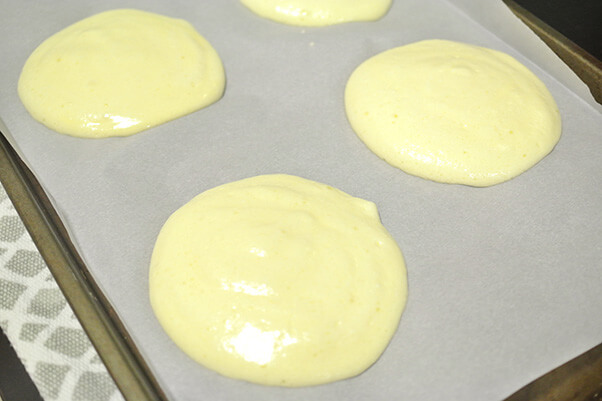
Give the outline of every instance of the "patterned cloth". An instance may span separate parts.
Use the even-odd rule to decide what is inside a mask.
[[[123,398],[62,294],[26,230],[3,187],[0,184],[0,326],[7,336],[37,387],[44,400],[101,401],[119,401]]]

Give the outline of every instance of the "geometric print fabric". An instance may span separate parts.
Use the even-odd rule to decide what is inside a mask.
[[[0,326],[8,338],[44,400],[75,401],[122,401],[123,398],[65,299],[32,241],[3,187],[0,184]]]

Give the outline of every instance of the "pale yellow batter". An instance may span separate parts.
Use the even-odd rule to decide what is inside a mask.
[[[364,143],[375,153],[389,163],[411,174],[439,182],[464,184],[474,186],[488,186],[511,179],[536,164],[554,148],[561,134],[561,119],[554,99],[543,83],[529,70],[509,55],[493,50],[445,40],[428,40],[389,50],[373,57],[359,66],[350,77],[345,92],[345,106],[351,126]]]
[[[224,375],[261,384],[280,386],[305,386],[329,382],[358,375],[378,359],[396,330],[407,296],[405,264],[398,246],[380,222],[376,206],[371,202],[355,198],[329,186],[290,175],[264,175],[226,184],[200,194],[172,215],[161,230],[153,252],[150,270],[150,300],[158,320],[175,343],[196,361]]]
[[[31,54],[24,66],[18,84],[19,94],[24,105],[34,118],[55,131],[74,136],[94,138],[130,135],[198,110],[215,102],[222,96],[225,84],[224,70],[219,56],[212,47],[188,22],[138,10],[123,9],[104,12],[79,21],[47,39]]]
[[[299,26],[323,26],[356,21],[371,21],[379,19],[386,14],[390,7],[392,0],[241,0],[242,3],[255,13],[265,18],[282,23]]]

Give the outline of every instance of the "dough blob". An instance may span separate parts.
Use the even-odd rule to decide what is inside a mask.
[[[445,40],[428,40],[388,50],[365,61],[350,75],[345,92],[345,105],[348,118],[353,129],[365,144],[375,153],[389,163],[411,174],[439,182],[464,184],[474,186],[488,186],[503,182],[517,176],[537,163],[551,151],[559,140],[561,132],[561,119],[556,103],[544,84],[529,70],[509,55],[490,49]]]
[[[188,22],[138,10],[123,9],[104,12],[82,20],[53,35],[41,44],[26,61],[19,80],[18,89],[22,102],[34,118],[55,131],[73,136],[93,138],[130,135],[198,110],[215,102],[222,96],[225,84],[224,70],[219,56],[211,46]]]
[[[379,19],[386,14],[390,7],[392,0],[241,0],[242,3],[259,16],[281,23],[299,26],[324,26],[348,22],[361,21],[371,21]]]
[[[264,175],[225,184],[202,193],[174,213],[161,229],[152,256],[150,268],[150,300],[156,316],[167,333],[180,348],[198,362],[226,376],[266,385],[291,386],[316,385],[350,377],[361,373],[378,359],[396,330],[407,296],[406,272],[402,255],[396,243],[380,222],[376,206],[371,202],[355,198],[329,186],[290,175]]]

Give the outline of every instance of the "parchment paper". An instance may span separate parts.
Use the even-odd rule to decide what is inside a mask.
[[[171,400],[435,400],[500,400],[544,373],[602,341],[602,158],[601,113],[583,84],[552,53],[497,0],[396,0],[390,12],[380,21],[309,29],[282,25],[258,18],[236,1],[38,1],[3,2],[0,15],[1,52],[0,115],[11,132],[13,142],[55,202],[85,262],[117,311]],[[153,316],[147,297],[147,269],[155,238],[166,217],[196,194],[222,183],[264,173],[289,173],[325,183],[378,204],[382,220],[405,254],[409,275],[409,302],[395,337],[381,359],[365,373],[353,379],[316,387],[295,389],[270,388],[225,378],[191,361],[168,339]],[[557,100],[563,119],[563,135],[555,150],[538,165],[510,182],[487,188],[439,184],[404,174],[372,154],[353,133],[346,120],[342,99],[347,78],[360,62],[386,49],[429,38],[456,40],[506,51],[525,64],[543,80]],[[86,141],[54,133],[34,121],[20,104],[16,89],[19,72],[27,57],[41,41],[66,26],[98,11],[129,6],[189,20],[212,44],[224,61],[228,82],[224,98],[208,108],[131,137]]]

